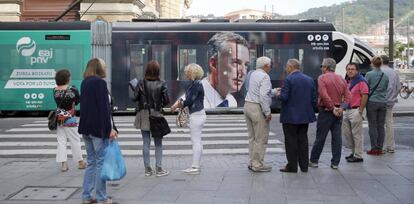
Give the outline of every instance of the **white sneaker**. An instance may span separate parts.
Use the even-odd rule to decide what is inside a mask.
[[[196,175],[200,174],[200,168],[194,167],[190,167],[190,168],[183,170],[184,174],[192,175]]]

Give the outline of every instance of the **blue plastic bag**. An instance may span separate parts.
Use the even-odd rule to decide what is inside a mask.
[[[111,140],[105,150],[104,160],[101,172],[101,179],[109,181],[113,181],[122,179],[126,174],[126,167],[118,142],[115,140]]]

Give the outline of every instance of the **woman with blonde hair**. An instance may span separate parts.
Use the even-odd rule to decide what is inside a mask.
[[[202,129],[206,120],[206,115],[203,102],[204,100],[204,90],[202,85],[201,80],[204,74],[203,69],[197,64],[194,63],[187,65],[184,71],[186,78],[192,82],[187,89],[185,95],[185,100],[183,99],[177,100],[171,108],[173,112],[178,108],[188,107],[190,115],[189,121],[189,125],[192,144],[193,156],[192,166],[189,168],[184,170],[184,174],[192,174],[190,175],[200,174],[200,164],[202,152],[203,148],[201,139],[202,135]]]
[[[111,102],[111,98],[108,90],[106,81],[104,79],[106,75],[106,66],[104,61],[99,58],[89,59],[81,86],[81,90],[80,119],[78,132],[83,135],[87,156],[87,162],[88,164],[85,173],[83,183],[82,203],[86,204],[98,202],[108,204],[113,202],[107,195],[106,190],[106,181],[100,178],[101,171],[104,160],[104,150],[108,145],[110,139],[116,139],[118,132],[112,120]],[[93,190],[96,189],[96,199],[93,198]]]

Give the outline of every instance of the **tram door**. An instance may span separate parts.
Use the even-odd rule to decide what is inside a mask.
[[[145,67],[148,62],[148,53],[149,47],[148,45],[132,44],[130,45],[130,49],[129,68],[130,68],[129,73],[129,80],[131,80],[135,78],[138,79],[142,79],[145,73]]]

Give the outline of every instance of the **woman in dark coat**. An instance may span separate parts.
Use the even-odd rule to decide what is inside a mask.
[[[78,132],[83,135],[87,156],[87,166],[84,177],[82,199],[84,204],[99,202],[100,203],[112,203],[112,200],[107,196],[106,189],[106,181],[100,178],[101,171],[104,160],[104,150],[108,145],[110,139],[115,139],[118,133],[112,119],[111,102],[111,98],[108,91],[106,82],[104,79],[106,75],[105,67],[105,63],[102,59],[94,58],[89,61],[86,68],[81,86],[80,120],[79,125]],[[96,189],[96,199],[93,198],[93,190]]]
[[[135,122],[134,124],[137,129],[141,129],[141,133],[143,138],[143,157],[145,169],[145,176],[150,176],[154,174],[158,177],[166,176],[170,173],[162,167],[162,137],[154,137],[156,166],[155,173],[150,166],[150,149],[151,135],[149,123],[149,113],[148,106],[151,110],[151,115],[161,115],[162,108],[169,104],[168,90],[165,81],[160,79],[160,67],[157,61],[150,61],[146,67],[144,79],[139,82],[135,88],[134,99],[137,103],[137,112]]]

